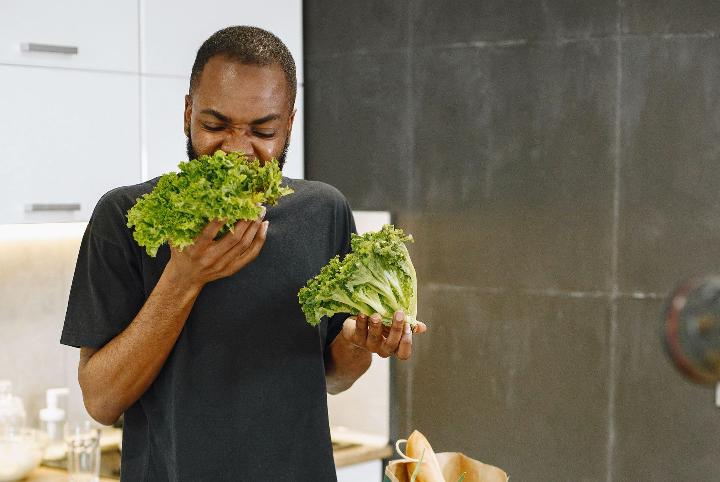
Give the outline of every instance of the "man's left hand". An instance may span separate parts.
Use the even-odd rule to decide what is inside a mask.
[[[342,335],[345,339],[356,347],[365,349],[372,353],[376,353],[381,357],[386,358],[394,354],[401,360],[408,360],[411,354],[413,332],[409,324],[405,322],[405,315],[403,311],[394,312],[392,326],[388,327],[382,324],[382,319],[380,315],[375,313],[370,316],[363,314],[346,319],[343,326]],[[418,321],[413,333],[421,334],[428,330],[426,325]]]

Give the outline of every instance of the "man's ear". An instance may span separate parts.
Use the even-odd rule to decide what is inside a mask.
[[[287,135],[288,139],[290,138],[293,125],[296,113],[297,113],[297,109],[293,107],[293,110],[289,117],[288,124],[288,133]]]
[[[189,137],[190,133],[190,124],[192,112],[192,99],[190,95],[185,95],[184,122],[184,131],[186,136]]]

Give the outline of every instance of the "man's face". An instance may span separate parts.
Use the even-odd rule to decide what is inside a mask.
[[[191,97],[186,95],[184,122],[189,160],[204,155],[211,155],[218,149],[228,152],[241,152],[264,163],[275,157],[283,168],[295,111],[290,111],[288,87],[282,69],[277,65],[265,66],[245,65],[222,56],[215,56],[207,62]]]

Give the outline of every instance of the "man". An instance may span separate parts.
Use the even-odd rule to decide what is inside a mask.
[[[97,204],[83,239],[75,271],[61,343],[81,348],[78,376],[87,410],[99,423],[112,424],[124,413],[122,480],[131,482],[192,481],[335,481],[327,415],[326,392],[337,393],[349,388],[369,367],[372,353],[406,359],[410,356],[412,335],[400,312],[396,313],[391,330],[384,332],[377,315],[350,317],[337,315],[314,329],[303,320],[296,293],[334,254],[347,254],[354,223],[347,201],[336,189],[319,182],[283,179],[294,191],[256,220],[238,222],[235,231],[215,241],[221,222],[211,221],[192,246],[181,251],[164,245],[152,259],[133,240],[124,217],[137,198],[153,189],[158,179],[109,191]],[[293,122],[296,85],[294,61],[284,44],[270,33],[253,27],[229,27],[214,34],[200,47],[193,67],[184,118],[190,159],[219,150],[243,152],[264,162],[276,156],[283,163]]]

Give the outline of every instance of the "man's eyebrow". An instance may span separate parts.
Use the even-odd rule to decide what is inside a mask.
[[[207,114],[211,115],[215,117],[221,121],[227,123],[231,123],[231,119],[227,116],[219,112],[214,109],[205,109],[201,111],[201,114]],[[267,122],[279,119],[281,117],[280,114],[274,113],[252,121],[249,124],[254,126],[263,124]]]
[[[250,122],[250,125],[260,125],[270,121],[279,119],[281,115],[277,114],[271,114],[264,117],[254,120]]]
[[[201,111],[201,114],[209,114],[215,117],[224,122],[228,123],[230,122],[230,118],[213,109],[205,109]]]

